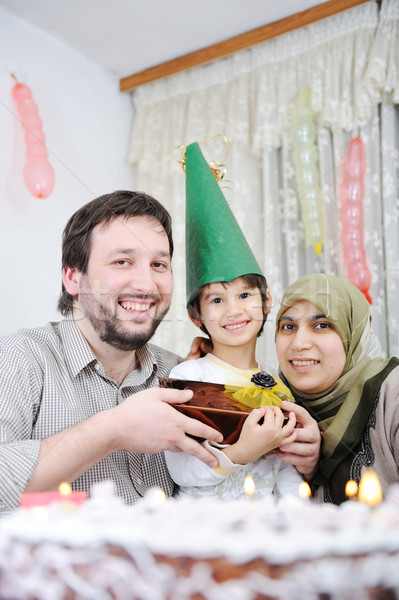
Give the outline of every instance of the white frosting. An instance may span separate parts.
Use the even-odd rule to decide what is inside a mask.
[[[316,600],[319,593],[329,593],[336,600],[368,598],[365,589],[382,585],[399,590],[399,495],[396,489],[389,500],[373,510],[357,502],[348,502],[340,507],[332,505],[317,505],[309,501],[287,496],[275,504],[270,496],[258,501],[215,502],[208,499],[177,498],[161,501],[159,496],[149,496],[134,507],[127,507],[118,499],[97,494],[82,507],[68,512],[59,504],[41,510],[20,510],[0,522],[0,597],[13,599],[64,600],[67,589],[79,592],[76,598],[99,600],[139,598],[143,600],[183,600],[200,591],[207,600],[250,600],[265,592],[279,600]],[[201,559],[223,557],[233,563],[242,564],[261,557],[270,565],[287,566],[277,578],[250,571],[241,581],[214,582],[209,564],[199,562],[191,570],[189,578],[176,575],[171,566],[155,562],[153,554]],[[109,546],[121,548],[131,557],[110,555]]]

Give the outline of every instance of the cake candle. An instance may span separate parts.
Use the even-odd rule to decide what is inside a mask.
[[[247,475],[244,480],[244,489],[246,496],[247,500],[251,502],[255,493],[256,488],[255,487],[255,483],[253,479],[250,475]]]
[[[382,502],[382,491],[380,483],[378,478],[375,472],[371,470],[367,470],[362,476],[360,481],[359,490],[359,501],[367,504],[373,508]]]
[[[302,481],[299,486],[298,490],[298,494],[301,498],[306,499],[310,499],[311,495],[311,490],[309,485],[306,481]]]
[[[21,508],[31,508],[41,506],[45,506],[57,502],[62,502],[77,506],[83,503],[87,500],[87,493],[79,491],[73,492],[69,483],[64,482],[60,484],[58,491],[24,493],[20,495],[20,501],[19,503]]]
[[[348,480],[345,487],[345,494],[348,499],[353,501],[357,499],[358,491],[358,486],[355,480]]]

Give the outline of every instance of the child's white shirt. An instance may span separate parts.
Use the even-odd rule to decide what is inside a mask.
[[[202,443],[219,461],[219,465],[215,468],[208,467],[205,463],[189,454],[165,451],[166,462],[172,479],[180,486],[177,495],[217,497],[223,499],[245,498],[244,483],[246,475],[251,475],[254,480],[256,489],[255,496],[262,496],[272,494],[278,497],[289,494],[297,495],[302,478],[293,466],[288,464],[281,460],[274,454],[259,458],[255,461],[245,465],[234,464],[221,449],[226,445],[206,442]],[[172,369],[169,377],[178,379],[235,385],[248,385],[253,374],[259,371],[265,371],[276,377],[272,370],[263,365],[259,365],[258,369],[241,370],[219,359],[211,353],[202,358],[181,363]]]

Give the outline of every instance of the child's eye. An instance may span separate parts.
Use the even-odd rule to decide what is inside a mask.
[[[213,298],[211,301],[211,303],[221,303],[222,301],[222,299],[218,297],[217,298]]]
[[[252,295],[248,292],[245,292],[243,293],[239,296],[243,299],[245,299],[251,296]]]

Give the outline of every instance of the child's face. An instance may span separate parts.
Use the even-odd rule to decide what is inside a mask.
[[[243,278],[239,277],[228,283],[213,283],[203,286],[200,297],[200,307],[201,321],[193,320],[197,326],[204,325],[209,333],[215,348],[218,343],[228,346],[239,346],[256,341],[257,335],[262,326],[263,320],[263,315],[270,311],[269,306],[262,308],[262,299],[258,288],[251,288]],[[270,295],[267,291],[268,306]]]
[[[276,341],[276,350],[281,370],[291,386],[303,392],[310,393],[319,393],[325,391],[341,376],[346,360],[346,354],[342,340],[331,321],[320,313],[319,309],[307,301],[299,300],[286,310],[280,319]]]

